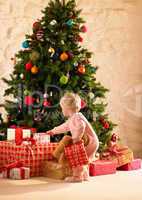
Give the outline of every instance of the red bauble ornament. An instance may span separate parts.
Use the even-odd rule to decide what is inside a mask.
[[[51,106],[51,102],[47,101],[48,100],[44,100],[43,105],[45,107],[50,107]]]
[[[34,22],[33,25],[33,29],[36,29],[37,30],[41,28],[41,26],[40,22],[36,21],[38,22]]]
[[[110,126],[108,122],[104,122],[103,126],[105,129],[109,129]]]
[[[27,62],[29,63],[26,63],[25,67],[27,71],[30,71],[33,65],[32,66],[32,62]]]
[[[83,42],[83,38],[80,36],[78,36],[78,40],[79,42]]]
[[[113,133],[111,137],[111,141],[114,142],[116,142],[119,138],[117,134],[115,133]]]
[[[103,125],[105,122],[104,118],[102,117],[100,117],[99,120]]]
[[[85,108],[87,104],[86,103],[84,100],[81,100],[81,109]]]
[[[85,74],[86,70],[85,66],[84,65],[80,65],[79,64],[78,71],[80,74]]]
[[[67,52],[69,59],[72,59],[74,55],[72,52]]]
[[[25,97],[24,101],[25,105],[29,106],[33,105],[34,100],[32,96],[25,96]]]
[[[81,32],[86,33],[87,32],[87,28],[84,24],[81,28]]]

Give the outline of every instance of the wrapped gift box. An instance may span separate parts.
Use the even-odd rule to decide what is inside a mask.
[[[124,149],[126,148],[122,149],[124,148],[120,149],[120,151],[122,154],[118,156],[116,156],[117,162],[117,167],[123,166],[124,165],[132,161],[134,157],[133,154],[132,150],[128,148]]]
[[[89,172],[90,176],[104,175],[116,173],[117,161],[113,160],[112,161],[100,160],[96,160],[89,164]]]
[[[43,176],[46,177],[54,179],[63,179],[67,177],[67,176],[71,176],[72,174],[72,169],[68,166],[70,165],[65,164],[67,165],[62,165],[54,161],[47,161],[44,163],[43,172]]]
[[[118,170],[122,170],[127,171],[141,169],[141,159],[135,159],[131,161],[131,162],[124,165],[118,168]]]
[[[19,168],[14,168],[10,170],[9,177],[11,179],[19,180],[24,179],[29,179],[30,177],[30,168],[25,167],[21,167]]]
[[[5,178],[9,178],[10,176],[10,170],[14,168],[24,167],[23,166],[23,161],[15,161],[15,162],[8,164],[0,168],[0,170],[2,173],[2,177]]]
[[[116,160],[117,162],[117,168],[131,162],[132,161],[134,157],[133,158],[133,153],[131,149],[127,147],[120,147],[122,148],[118,148],[117,151],[118,152],[113,152],[107,151],[102,154],[101,157],[102,160]]]
[[[30,138],[36,131],[36,129],[35,128],[31,128],[27,129],[29,128],[20,127],[17,127],[13,128],[8,128],[7,131],[7,140],[14,141],[15,141],[17,145],[21,145],[22,142],[24,138]]]
[[[23,166],[25,167],[29,167],[30,169],[30,175],[33,176],[41,176],[42,174],[43,166],[43,162],[46,160],[51,160],[53,159],[52,152],[54,151],[58,144],[56,143],[41,144],[31,145],[27,145],[21,144],[23,145],[18,146],[14,143],[6,141],[1,141],[0,144],[0,168],[2,168],[6,165],[10,163],[12,163],[16,161],[23,161]]]
[[[35,133],[34,135],[34,139],[35,139],[37,143],[45,144],[50,143],[50,135],[48,135],[45,133]]]
[[[10,176],[9,175],[10,171],[6,171],[6,170],[2,172],[1,173],[1,177],[4,178],[9,178]]]

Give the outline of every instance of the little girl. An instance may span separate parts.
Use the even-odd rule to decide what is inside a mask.
[[[62,109],[63,115],[69,119],[64,123],[47,132],[47,134],[52,135],[63,133],[70,131],[73,143],[80,141],[83,137],[88,139],[85,148],[90,162],[98,149],[99,145],[99,143],[98,138],[90,124],[83,114],[79,112],[81,108],[81,101],[80,97],[76,94],[72,93],[65,93],[65,95],[61,98],[60,103],[60,105]],[[87,166],[80,166],[82,167],[77,167],[73,169],[73,176],[69,177],[66,178],[65,181],[72,182],[80,182],[84,180],[88,180],[89,175],[88,168]],[[66,137],[70,137],[68,136],[63,136]]]

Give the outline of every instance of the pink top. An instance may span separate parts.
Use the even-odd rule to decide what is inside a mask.
[[[76,113],[74,113],[66,122],[57,127],[56,127],[52,130],[54,134],[64,133],[70,131],[72,135],[72,139],[76,141],[80,140],[82,137],[85,132],[88,135],[89,139],[89,143],[86,147],[86,150],[88,154],[88,156],[90,156],[98,149],[99,143],[98,138],[95,132],[90,124],[83,114],[80,112]]]

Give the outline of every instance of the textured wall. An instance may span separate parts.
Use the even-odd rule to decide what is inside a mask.
[[[79,0],[77,2],[79,7],[83,8],[83,12],[82,14],[86,19],[89,30],[86,36],[84,36],[85,41],[84,44],[86,46],[95,53],[92,61],[96,64],[100,66],[100,70],[98,72],[97,77],[106,87],[110,89],[107,99],[109,103],[108,110],[112,119],[119,125],[117,129],[124,140],[124,142],[134,149],[136,155],[142,156],[142,125],[141,127],[142,119],[142,72],[141,68],[142,60],[141,54],[142,50],[141,44],[142,40],[141,36],[142,32],[141,22],[142,18],[142,14],[141,10],[142,6],[142,0]],[[0,77],[3,76],[7,77],[9,72],[12,70],[12,65],[10,59],[19,48],[21,48],[21,43],[24,39],[24,35],[31,32],[31,28],[32,24],[37,18],[41,16],[40,11],[42,9],[47,5],[48,0],[20,0],[16,1],[10,0],[0,0],[0,25],[1,29],[0,40]],[[0,83],[1,90],[0,93],[0,102],[4,101],[3,94],[5,87],[1,81]]]

